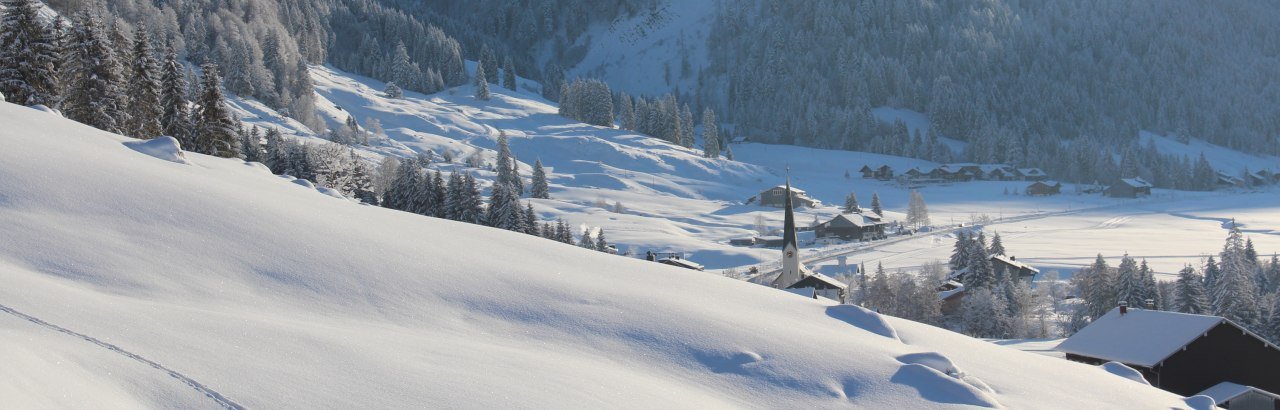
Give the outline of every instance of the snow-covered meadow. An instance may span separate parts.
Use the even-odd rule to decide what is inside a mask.
[[[608,255],[514,233],[362,205],[268,173],[258,164],[186,153],[175,163],[176,152],[125,146],[130,140],[34,110],[0,103],[0,137],[11,149],[0,151],[0,303],[0,355],[6,364],[0,394],[17,407],[362,407],[385,408],[449,402],[465,406],[594,407],[605,406],[934,408],[964,406],[1031,408],[1134,407],[1187,407],[1180,397],[1110,375],[1100,368],[1019,352],[929,326],[882,316],[851,306],[835,306],[727,278]]]

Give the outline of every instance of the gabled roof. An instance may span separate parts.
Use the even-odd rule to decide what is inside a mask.
[[[1050,180],[1044,180],[1040,181],[1035,181],[1028,186],[1042,185],[1050,187],[1059,187],[1062,185],[1058,181]]]
[[[1151,184],[1139,177],[1135,177],[1133,178],[1124,178],[1120,179],[1120,182],[1135,188],[1150,188],[1153,186]]]
[[[1129,309],[1127,314],[1121,315],[1117,307],[1090,324],[1057,346],[1056,350],[1063,352],[1146,367],[1154,367],[1226,320],[1222,317],[1140,309]]]
[[[1006,172],[1010,172],[1012,168],[1007,165],[1001,164],[983,164],[978,166],[980,170],[985,173],[990,173],[996,171]]]
[[[1003,255],[994,255],[990,258],[994,261],[997,260],[1014,267],[1021,269],[1026,269],[1034,272],[1038,274],[1039,270],[1024,263],[1017,261],[1010,257]]]
[[[1214,399],[1215,403],[1220,404],[1225,403],[1251,391],[1271,397],[1276,400],[1280,400],[1280,395],[1256,388],[1255,387],[1242,385],[1230,382],[1223,382],[1196,394],[1210,397]]]
[[[1043,176],[1047,174],[1039,168],[1019,168],[1017,171],[1025,176]]]
[[[788,287],[789,289],[798,288],[815,288],[822,289],[835,288],[843,290],[847,289],[847,285],[835,279],[820,273],[814,273],[805,277]]]
[[[703,270],[705,266],[685,259],[672,257],[669,257],[658,260],[658,262],[670,265],[677,266],[689,269],[698,270]]]
[[[886,224],[877,218],[858,213],[856,214],[841,214],[822,224],[831,227],[866,227]]]
[[[796,194],[803,196],[807,192],[805,191],[797,188],[791,187],[790,186],[790,191]],[[769,189],[771,190],[776,189],[780,189],[784,190],[788,189],[788,185],[779,185]]]

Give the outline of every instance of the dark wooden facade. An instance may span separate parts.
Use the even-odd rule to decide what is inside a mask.
[[[1119,179],[1104,191],[1107,196],[1118,198],[1135,198],[1149,196],[1151,193],[1151,185],[1140,179],[1135,178],[1129,179]]]
[[[786,206],[787,189],[783,186],[780,186],[771,188],[760,193],[756,198],[760,205],[780,208]],[[793,188],[791,190],[792,199],[796,207],[816,207],[820,202],[807,196],[804,191]]]
[[[1055,181],[1036,181],[1025,188],[1026,195],[1033,196],[1046,196],[1061,194],[1061,184]]]
[[[841,214],[828,221],[814,227],[815,237],[824,238],[839,238],[845,240],[867,240],[882,239],[886,237],[885,230],[885,223],[873,218],[858,214]]]

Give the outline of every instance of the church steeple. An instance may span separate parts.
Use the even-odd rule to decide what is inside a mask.
[[[793,207],[792,193],[788,174],[786,183],[784,224],[781,271],[771,285],[776,288],[786,288],[801,280],[805,276],[800,265],[798,251],[798,244]]]

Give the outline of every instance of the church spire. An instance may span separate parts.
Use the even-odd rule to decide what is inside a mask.
[[[781,271],[771,285],[776,288],[786,288],[800,281],[805,275],[802,271],[799,260],[799,254],[795,220],[793,212],[793,202],[788,169],[788,175],[786,181],[784,224]]]

